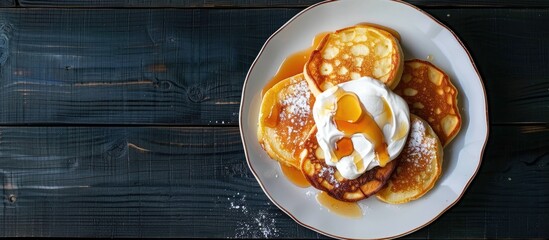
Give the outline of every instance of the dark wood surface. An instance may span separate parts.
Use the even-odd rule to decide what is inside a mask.
[[[19,5],[26,7],[75,7],[110,8],[114,7],[135,8],[160,8],[164,7],[187,8],[224,8],[257,7],[261,8],[270,7],[294,7],[303,8],[319,2],[318,0],[224,0],[18,0]],[[511,0],[411,0],[406,2],[422,7],[460,7],[464,8],[471,7],[545,7],[549,6],[549,2],[542,0],[523,0],[519,1]],[[2,0],[6,2],[12,2],[15,0]]]
[[[313,1],[139,1],[121,0],[87,1],[65,0],[51,1],[22,0],[0,2],[0,38],[0,187],[3,197],[0,219],[0,236],[81,237],[239,237],[325,238],[299,225],[270,203],[247,167],[238,130],[238,110],[243,81],[249,67],[265,40],[285,22]],[[404,238],[549,238],[549,56],[549,1],[428,1],[410,0],[454,30],[470,51],[483,78],[489,100],[490,136],[479,173],[461,200],[435,222]]]
[[[15,1],[16,0],[0,0],[0,7],[14,7],[16,6]]]
[[[188,125],[237,125],[239,103],[243,80],[251,63],[266,39],[301,8],[231,9],[44,9],[6,8],[0,10],[2,21],[0,31],[0,112],[0,123],[8,125],[21,124],[155,124]],[[545,9],[437,9],[425,9],[456,32],[471,52],[488,88],[490,119],[491,123],[546,122],[549,114],[547,89],[549,85],[547,68],[542,66],[549,66],[549,28],[538,25],[549,22],[549,11]]]

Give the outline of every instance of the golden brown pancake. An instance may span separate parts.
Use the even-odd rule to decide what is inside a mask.
[[[302,144],[307,138],[309,133],[315,124],[312,115],[312,107],[314,103],[314,97],[309,90],[308,86],[302,74],[297,74],[278,83],[268,90],[263,97],[260,110],[257,133],[259,142],[269,155],[270,157],[287,165],[300,168],[299,154],[303,148]]]
[[[305,65],[304,70],[305,77],[310,85],[311,90],[315,96],[334,85],[351,80],[366,76],[372,77],[383,82],[392,89],[398,84],[403,70],[403,55],[401,47],[398,40],[390,33],[382,29],[373,26],[365,25],[357,25],[355,26],[341,29],[327,35],[323,39],[312,53],[309,60]]]
[[[459,111],[457,101],[458,91],[444,72],[429,62],[416,59],[405,61],[404,71],[400,82],[393,91],[405,99],[409,106],[410,112],[428,121],[441,141],[444,147],[456,136],[460,129],[462,120]]]
[[[383,189],[376,194],[377,198],[385,202],[394,204],[405,203],[419,198],[429,191],[434,185],[441,174],[443,155],[443,148],[436,134],[426,121],[412,114],[411,117],[411,127],[408,139],[402,152],[396,159],[398,162],[398,166]]]
[[[320,148],[316,139],[316,131],[313,131],[309,138],[304,142],[305,148],[301,154],[301,171],[312,186],[320,190],[324,191],[332,197],[342,201],[355,202],[368,197],[374,194],[382,188],[391,175],[397,164],[394,160],[386,164],[385,167],[376,167],[366,172],[356,179],[351,180],[343,178],[336,167],[326,165],[321,148]]]

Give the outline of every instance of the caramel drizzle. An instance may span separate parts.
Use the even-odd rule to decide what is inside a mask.
[[[334,154],[335,156],[335,161],[337,161],[343,157],[353,155],[353,160],[359,172],[363,170],[364,166],[358,154],[352,145],[351,136],[358,133],[362,134],[373,144],[376,157],[378,160],[381,167],[385,166],[390,160],[384,136],[382,131],[370,114],[366,110],[359,100],[356,94],[339,89],[336,93],[337,101],[337,105],[336,112],[333,119],[337,128],[346,135],[336,142]],[[392,117],[392,113],[391,116],[383,116],[386,118]]]

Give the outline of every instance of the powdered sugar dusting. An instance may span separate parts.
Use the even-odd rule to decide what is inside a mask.
[[[310,129],[313,123],[312,110],[312,96],[307,84],[306,81],[299,78],[292,78],[291,85],[286,86],[285,90],[280,93],[285,95],[278,97],[281,108],[279,115],[279,119],[284,122],[283,127],[279,128],[279,133],[282,139],[281,144],[288,149],[294,149],[291,151],[299,151],[298,147],[302,144],[307,132],[303,129]]]
[[[315,193],[313,191],[309,190],[307,190],[305,194],[307,199],[309,199],[313,196],[314,196]]]
[[[409,143],[410,147],[414,148],[414,149],[423,147],[422,146],[422,142],[425,137],[425,127],[421,121],[413,121],[413,122],[410,134],[410,141]]]
[[[335,169],[332,167],[322,167],[318,174],[319,178],[324,178],[332,185],[336,188],[338,188],[340,184],[340,183],[335,177]],[[328,177],[327,179],[325,178]]]
[[[241,195],[238,193],[232,196],[234,198],[227,198],[230,202],[229,209],[233,209],[240,212],[243,217],[239,219],[244,219],[236,223],[235,238],[262,238],[279,237],[279,231],[276,227],[276,219],[275,221],[276,214],[270,213],[265,210],[254,211],[250,211],[246,205],[246,195]],[[267,205],[271,205],[269,202]]]
[[[420,164],[419,160],[423,157],[428,156],[435,156],[436,146],[436,139],[426,136],[427,131],[426,127],[422,121],[413,121],[412,128],[411,126],[410,136],[408,144],[408,153],[410,157],[406,158],[405,157],[405,161],[411,162],[420,168]]]
[[[311,107],[309,103],[311,93],[306,82],[304,81],[300,81],[289,86],[288,93],[282,100],[281,104],[286,107],[286,111],[281,111],[279,117],[283,120],[290,119],[291,123],[293,123],[297,126],[304,126],[311,113]]]

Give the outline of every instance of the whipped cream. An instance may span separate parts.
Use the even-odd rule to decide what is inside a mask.
[[[369,140],[368,136],[361,132],[350,135],[343,132],[337,127],[334,117],[338,107],[338,101],[342,94],[352,93],[357,96],[363,110],[363,114],[369,114],[383,134],[384,141],[387,145],[386,149],[390,160],[396,158],[402,150],[405,144],[409,130],[410,115],[407,103],[399,96],[391,91],[388,87],[381,82],[369,77],[363,77],[358,79],[342,83],[326,90],[317,96],[313,108],[313,117],[318,129],[316,136],[318,143],[324,153],[326,164],[330,166],[335,166],[344,178],[355,179],[365,172],[381,164],[376,153],[375,143]],[[345,137],[350,138],[354,149],[352,154],[336,159],[336,142]]]

